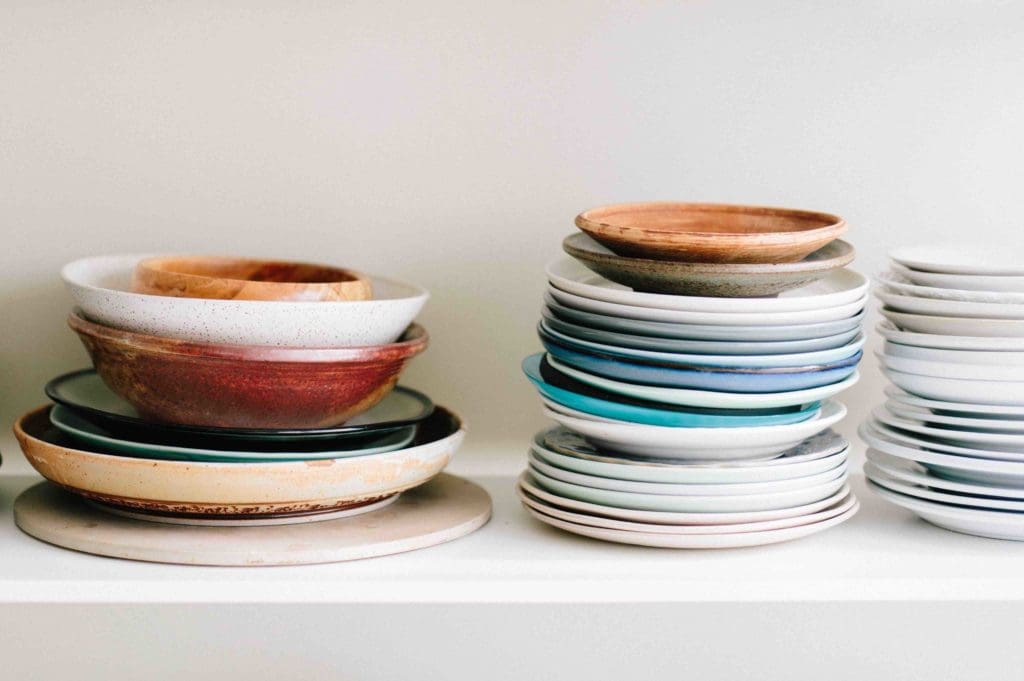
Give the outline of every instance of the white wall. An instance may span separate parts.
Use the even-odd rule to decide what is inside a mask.
[[[474,431],[464,456],[488,456],[487,440],[524,443],[541,423],[537,401],[518,370],[519,359],[539,347],[534,335],[546,261],[555,257],[577,211],[600,203],[661,198],[772,204],[834,211],[848,218],[862,271],[875,272],[893,245],[958,236],[1020,248],[1024,99],[1024,10],[1019,3],[908,0],[847,3],[799,2],[309,2],[54,3],[0,2],[0,234],[4,236],[0,286],[0,427],[43,399],[40,387],[49,377],[87,362],[63,318],[70,304],[57,278],[61,263],[92,253],[147,250],[222,252],[328,261],[417,281],[434,293],[422,320],[434,336],[431,350],[412,367],[406,381],[465,413]],[[846,396],[852,412],[847,433],[880,396],[881,380],[869,356],[864,381]],[[10,438],[2,440],[8,467],[16,459]]]

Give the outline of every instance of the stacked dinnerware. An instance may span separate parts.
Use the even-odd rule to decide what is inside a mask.
[[[886,341],[879,356],[882,369],[893,385],[886,389],[887,400],[859,430],[869,449],[865,472],[875,492],[936,525],[959,532],[1002,539],[1024,540],[1024,269],[1012,249],[997,250],[968,245],[930,246],[900,248],[891,254],[891,270],[878,277],[876,291],[885,319],[877,328]]]
[[[528,357],[522,367],[544,401],[544,414],[559,425],[536,435],[517,491],[526,507],[538,520],[574,533],[615,542],[683,548],[746,546],[794,539],[838,524],[856,512],[857,503],[846,483],[848,443],[830,429],[847,411],[833,396],[855,383],[863,340],[861,328],[868,281],[845,266],[854,259],[853,247],[837,239],[846,229],[845,222],[834,216],[804,211],[701,204],[660,203],[610,206],[586,212],[575,219],[582,231],[562,242],[568,255],[547,266],[548,287],[538,333],[546,352]]]
[[[166,523],[256,525],[331,519],[377,510],[393,502],[400,493],[425,483],[441,472],[464,438],[460,418],[418,391],[396,385],[407,363],[427,347],[427,332],[413,321],[428,298],[427,292],[414,285],[330,267],[226,258],[150,258],[135,256],[102,256],[72,262],[61,272],[76,304],[68,322],[87,350],[95,367],[56,377],[45,388],[54,403],[24,415],[14,429],[28,460],[45,478],[110,513]]]

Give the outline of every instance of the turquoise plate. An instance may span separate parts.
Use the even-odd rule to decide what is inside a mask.
[[[296,451],[239,451],[177,446],[160,443],[128,440],[121,438],[97,424],[75,413],[71,408],[57,404],[51,409],[50,419],[54,426],[74,440],[91,448],[98,448],[100,452],[123,455],[139,458],[182,461],[260,463],[344,458],[383,453],[398,450],[408,445],[415,435],[416,427],[410,426],[364,442],[362,447],[336,447],[349,443],[344,441],[332,443],[322,441],[303,452],[299,446]]]
[[[541,394],[560,405],[599,417],[648,425],[674,427],[746,427],[791,424],[808,420],[818,413],[820,404],[816,403],[800,410],[777,410],[773,413],[752,415],[749,411],[687,410],[652,404],[646,407],[641,401],[599,396],[599,391],[587,387],[544,366],[542,352],[528,357],[522,363],[523,371]],[[561,386],[552,384],[557,381]]]

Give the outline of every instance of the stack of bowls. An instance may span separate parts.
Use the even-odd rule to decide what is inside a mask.
[[[844,521],[858,506],[846,483],[847,442],[828,429],[845,415],[845,406],[831,398],[855,382],[863,341],[861,328],[868,281],[844,266],[854,258],[853,247],[837,239],[847,226],[836,216],[803,211],[701,204],[657,203],[612,206],[585,212],[575,222],[586,233],[569,235],[562,244],[568,254],[547,267],[548,287],[538,333],[546,352],[526,358],[522,368],[545,402],[545,414],[560,426],[535,436],[528,468],[518,483],[521,499],[535,518],[571,532],[616,542],[672,547],[724,547],[771,543],[807,535]]]
[[[413,321],[429,296],[421,287],[333,268],[236,259],[103,256],[72,262],[61,273],[76,303],[68,322],[85,346],[95,367],[54,378],[45,388],[54,403],[22,416],[14,430],[29,461],[46,479],[116,514],[178,524],[275,524],[334,518],[377,509],[440,473],[464,438],[460,419],[419,392],[395,385],[408,362],[427,347],[427,332]]]
[[[879,357],[882,369],[894,385],[886,389],[887,400],[861,428],[861,435],[870,447],[865,471],[875,492],[934,524],[955,531],[996,538],[1024,540],[1024,340],[1024,269],[1011,250],[986,249],[969,245],[931,246],[901,248],[891,254],[891,270],[878,277],[876,291],[885,319],[877,329],[886,340]]]

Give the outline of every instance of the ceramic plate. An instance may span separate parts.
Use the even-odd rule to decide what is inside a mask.
[[[898,328],[916,333],[961,336],[1002,337],[1024,337],[1024,319],[999,319],[940,316],[906,313],[882,307],[881,314],[895,324]]]
[[[614,303],[591,299],[564,291],[550,284],[547,290],[549,295],[563,305],[594,313],[624,318],[665,323],[703,325],[748,326],[773,326],[822,323],[847,319],[863,310],[867,301],[866,295],[853,302],[831,307],[785,312],[728,312],[669,310]]]
[[[810,487],[782,492],[759,494],[713,496],[695,496],[620,492],[594,488],[563,482],[544,474],[534,467],[530,467],[529,471],[534,481],[541,487],[555,494],[591,503],[640,510],[668,512],[703,513],[731,513],[775,510],[817,502],[833,495],[846,484],[845,471],[842,477]]]
[[[330,428],[306,429],[235,429],[161,424],[141,418],[130,404],[112,392],[92,368],[63,375],[52,380],[45,387],[46,395],[55,402],[71,408],[98,422],[120,437],[146,440],[156,437],[161,439],[199,436],[243,441],[260,440],[287,440],[292,443],[306,440],[363,436],[373,433],[377,434],[416,424],[430,416],[433,410],[433,404],[428,397],[417,391],[398,386],[374,407],[342,425]]]
[[[908,406],[897,401],[891,399],[886,401],[885,406],[889,412],[898,418],[917,422],[923,425],[931,425],[958,430],[977,431],[1011,432],[1024,433],[1024,420],[1008,419],[1004,418],[994,419],[937,414],[929,410]]]
[[[864,316],[864,311],[836,321],[807,324],[782,324],[773,326],[704,324],[684,324],[646,321],[590,312],[561,304],[549,293],[545,293],[545,302],[554,315],[564,320],[593,328],[633,334],[680,339],[724,341],[784,341],[814,339],[848,332],[859,328]]]
[[[560,366],[567,365],[582,371],[621,382],[671,388],[739,393],[776,393],[810,389],[842,381],[853,373],[861,356],[859,352],[845,360],[815,367],[748,369],[725,368],[671,367],[631,362],[575,351],[542,336],[542,343],[550,356],[555,358]]]
[[[950,480],[933,475],[925,468],[919,464],[892,456],[873,449],[867,449],[867,461],[893,478],[905,483],[977,496],[996,497],[1024,500],[1024,488],[986,485]]]
[[[586,420],[545,409],[545,415],[568,429],[581,435],[600,450],[614,453],[693,462],[716,462],[726,460],[751,460],[772,458],[779,455],[806,439],[832,426],[846,414],[846,408],[841,403],[830,401],[824,404],[820,413],[810,420],[795,424],[771,426],[730,428],[669,428],[618,422],[601,422]]]
[[[1024,382],[1024,366],[1014,366],[1009,362],[1002,365],[941,361],[934,361],[890,356],[876,352],[876,356],[883,367],[902,372],[922,376],[931,376],[973,381],[996,382]]]
[[[936,502],[981,509],[1005,511],[1024,512],[1024,500],[1003,499],[945,492],[904,482],[890,476],[880,469],[869,462],[865,466],[865,476],[873,483],[894,492],[921,499]]]
[[[893,386],[888,386],[885,390],[886,395],[893,400],[911,407],[933,410],[938,413],[982,415],[989,419],[1010,419],[1019,418],[1024,419],[1024,406],[1000,405],[991,405],[976,403],[935,400],[921,397],[904,392]]]
[[[992,538],[1020,541],[1024,540],[1024,514],[1005,511],[992,511],[968,508],[924,500],[891,491],[869,482],[869,487],[881,497],[916,514],[924,520],[942,528],[966,534]]]
[[[1024,305],[1007,303],[973,302],[933,299],[889,293],[882,290],[876,290],[875,295],[888,309],[922,315],[1019,320],[1024,319]]]
[[[708,497],[715,496],[731,496],[765,494],[805,489],[829,482],[846,475],[846,464],[841,464],[833,469],[809,476],[782,480],[746,483],[706,484],[646,482],[610,478],[585,474],[563,469],[549,463],[538,453],[531,451],[527,456],[532,469],[547,477],[563,482],[593,489],[641,494]]]
[[[887,272],[879,275],[875,278],[881,286],[890,291],[901,295],[942,300],[987,303],[999,303],[1024,304],[1024,293],[1015,292],[955,289],[918,285],[913,283],[905,276],[895,272]]]
[[[893,262],[893,269],[895,273],[905,278],[914,284],[938,288],[995,292],[1024,293],[1024,276],[985,276],[946,274],[916,271]]]
[[[846,440],[831,430],[827,430],[800,443],[776,458],[761,462],[723,462],[715,465],[670,463],[662,460],[613,457],[602,454],[591,446],[581,437],[561,427],[556,427],[539,433],[535,436],[532,450],[545,461],[560,468],[585,474],[617,479],[660,483],[717,484],[750,483],[792,479],[821,473],[835,468],[847,460],[849,447]]]
[[[660,525],[652,523],[639,523],[614,519],[596,515],[589,515],[565,510],[531,495],[517,484],[517,492],[522,502],[527,506],[545,515],[569,522],[594,527],[635,532],[675,535],[708,535],[756,532],[802,526],[818,522],[843,514],[856,504],[856,499],[851,493],[839,502],[822,511],[802,516],[757,522],[720,525]]]
[[[891,428],[914,434],[924,445],[939,444],[975,449],[980,451],[1017,452],[1024,450],[1024,434],[999,432],[960,430],[927,425],[920,422],[897,417],[883,407],[876,407],[871,414],[877,421]]]
[[[874,418],[871,422],[873,427],[877,433],[894,442],[909,447],[914,447],[940,453],[993,461],[1024,462],[1024,452],[1011,449],[1003,449],[979,445],[973,446],[966,443],[958,444],[950,440],[934,438]]]
[[[898,358],[947,364],[970,365],[1024,366],[1024,352],[1004,351],[979,351],[944,349],[907,345],[886,341],[883,348],[883,354],[892,358]]]
[[[832,496],[817,502],[785,509],[767,511],[736,513],[682,513],[635,510],[595,504],[553,494],[544,490],[533,481],[528,471],[524,471],[519,478],[519,486],[533,497],[562,508],[588,514],[629,521],[665,525],[728,525],[741,523],[760,522],[800,517],[819,512],[838,504],[851,494],[849,486],[845,485]]]
[[[522,368],[527,377],[541,394],[557,404],[591,415],[607,419],[671,427],[732,427],[796,423],[813,417],[817,412],[817,405],[802,410],[759,415],[736,411],[729,413],[712,413],[678,409],[670,406],[660,408],[656,405],[619,397],[612,394],[606,394],[580,382],[559,374],[544,362],[542,353],[525,358]]]
[[[871,447],[893,456],[922,464],[935,474],[948,479],[973,482],[986,485],[1024,487],[1024,462],[974,458],[925,450],[915,446],[901,443],[893,439],[871,421],[862,424],[858,431],[863,440]]]
[[[766,313],[808,311],[850,304],[862,300],[868,288],[868,280],[861,274],[845,268],[834,270],[819,280],[805,286],[780,293],[777,297],[761,298],[705,297],[637,292],[630,288],[613,282],[592,271],[575,259],[563,256],[547,265],[546,271],[549,282],[557,289],[593,300],[626,305],[666,310],[721,313]]]
[[[928,348],[973,351],[1011,351],[1024,352],[1024,337],[996,337],[962,336],[927,333],[918,333],[900,330],[891,321],[883,321],[875,329],[888,340],[898,344]]]
[[[725,341],[689,340],[627,334],[582,326],[561,320],[546,307],[542,311],[543,322],[547,329],[575,339],[621,348],[629,348],[666,353],[689,353],[700,355],[770,355],[802,353],[836,349],[854,342],[861,332],[858,328],[839,334],[824,337],[790,341]]]
[[[889,257],[905,267],[921,271],[951,274],[970,275],[1024,276],[1024,267],[1017,256],[1015,249],[985,245],[971,242],[953,244],[924,244],[899,248],[890,252]]]
[[[276,447],[260,443],[243,451],[219,449],[215,446],[223,441],[213,440],[213,448],[190,447],[157,442],[126,440],[63,405],[55,405],[50,412],[51,422],[68,436],[92,450],[142,458],[184,461],[243,462],[289,461],[333,459],[377,454],[396,450],[408,445],[414,439],[416,427],[411,425],[382,435],[342,440],[335,446],[333,441],[315,440],[313,446],[299,446],[283,451]]]
[[[965,403],[987,403],[997,405],[1024,405],[1024,382],[970,380],[925,376],[897,371],[883,366],[882,371],[893,383],[908,393],[935,400],[958,401]]]
[[[590,352],[629,361],[682,365],[736,368],[803,367],[840,361],[856,354],[864,345],[864,335],[857,335],[851,342],[836,348],[810,352],[761,355],[762,354],[739,355],[735,354],[717,355],[651,351],[611,345],[578,339],[557,331],[546,321],[541,321],[538,332],[542,337],[547,336],[562,345],[583,352]]]
[[[795,391],[771,393],[740,393],[658,387],[618,381],[575,369],[549,356],[547,361],[553,368],[571,378],[608,392],[646,401],[698,408],[721,409],[769,409],[807,405],[827,399],[856,383],[859,377],[856,371],[843,380],[825,386]]]

